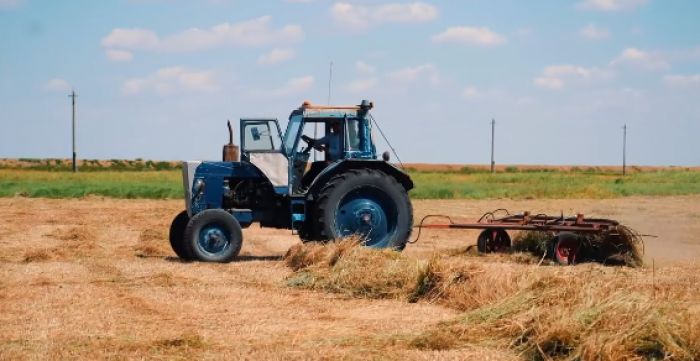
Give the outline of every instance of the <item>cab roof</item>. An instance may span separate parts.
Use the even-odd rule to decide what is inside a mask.
[[[373,108],[373,103],[364,99],[360,105],[320,105],[314,104],[307,100],[303,102],[299,109],[305,118],[336,118],[355,117],[364,117],[369,110]]]

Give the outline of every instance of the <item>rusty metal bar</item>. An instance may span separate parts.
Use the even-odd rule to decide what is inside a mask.
[[[601,232],[609,229],[609,227],[601,227],[598,225],[592,225],[588,227],[584,226],[550,225],[521,225],[509,223],[475,223],[471,224],[429,224],[416,227],[421,228],[439,228],[462,229],[498,229],[511,230],[556,231],[587,232]]]
[[[491,229],[514,230],[545,231],[563,232],[561,231],[575,232],[598,233],[614,231],[619,224],[617,221],[597,218],[593,219],[586,219],[583,214],[578,214],[574,217],[553,216],[542,214],[533,215],[529,212],[513,215],[507,215],[499,218],[485,219],[489,215],[493,216],[495,212],[488,212],[475,223],[457,223],[450,221],[450,223],[432,224],[421,224],[416,228],[466,229]]]

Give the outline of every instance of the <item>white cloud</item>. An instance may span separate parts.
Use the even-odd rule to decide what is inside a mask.
[[[129,51],[122,50],[108,49],[107,51],[106,49],[106,54],[107,58],[111,61],[120,62],[127,62],[133,60],[133,55],[134,54]]]
[[[374,88],[378,82],[376,78],[369,78],[365,79],[358,79],[348,84],[346,88],[349,92],[358,93],[362,93]]]
[[[271,91],[270,94],[276,96],[284,96],[297,94],[298,96],[304,95],[300,93],[302,93],[310,89],[314,85],[315,81],[314,76],[304,76],[301,77],[290,79],[287,83],[280,87]]]
[[[613,59],[610,63],[611,66],[630,66],[638,68],[653,70],[665,69],[669,68],[669,64],[661,55],[647,52],[634,48],[627,48],[619,55]]]
[[[612,74],[609,70],[605,70],[593,67],[589,68],[572,65],[552,65],[545,68],[540,76],[534,79],[533,83],[537,86],[553,90],[558,90],[562,89],[569,83],[583,83],[610,78]]]
[[[564,86],[564,81],[558,78],[552,77],[539,77],[534,80],[534,84],[540,87],[546,88],[554,90],[562,89]]]
[[[247,46],[252,47],[279,44],[287,44],[301,41],[303,37],[303,29],[298,25],[287,25],[280,28],[272,28],[271,23],[272,18],[268,15],[257,18],[232,24],[228,23],[223,23],[207,29],[192,28],[176,33],[162,37],[151,30],[137,28],[129,29],[117,28],[112,30],[107,36],[102,39],[102,46],[108,50],[132,50],[174,52],[191,52],[226,46]]]
[[[602,39],[606,39],[610,37],[610,33],[608,29],[598,27],[594,24],[589,24],[580,29],[579,34],[584,37],[588,39],[592,39],[597,40]]]
[[[357,61],[355,64],[355,68],[357,73],[363,75],[370,75],[375,73],[376,71],[376,67],[372,65],[366,63],[362,61]]]
[[[435,43],[452,43],[473,45],[486,46],[491,46],[501,44],[505,42],[506,38],[485,27],[471,27],[464,26],[460,27],[451,27],[441,33],[437,34],[432,37],[432,41]]]
[[[579,9],[597,11],[611,12],[620,11],[631,10],[645,5],[650,1],[646,0],[585,0],[578,3],[577,6]]]
[[[291,59],[296,55],[293,49],[274,48],[270,52],[263,54],[258,58],[257,63],[261,65],[272,65],[281,63]]]
[[[244,46],[261,46],[273,44],[286,44],[301,41],[304,33],[299,25],[287,25],[275,30],[270,25],[272,17],[265,16],[233,24],[225,23],[217,25],[209,29],[203,30],[196,28],[192,28],[165,38],[162,42],[164,48],[170,51],[192,51],[229,45]]]
[[[147,50],[155,48],[159,45],[160,39],[156,33],[147,29],[133,28],[129,29],[117,28],[111,31],[107,36],[102,39],[101,43],[103,47],[108,48],[138,49],[143,50]]]
[[[62,92],[66,92],[71,90],[71,86],[69,82],[63,79],[59,78],[55,78],[51,79],[42,86],[43,89],[49,91]]]
[[[352,29],[358,30],[385,23],[413,23],[428,22],[436,19],[438,15],[438,11],[436,7],[432,5],[420,2],[409,3],[405,4],[395,3],[370,6],[358,5],[342,2],[334,3],[330,11],[331,15],[338,25]]]
[[[213,71],[194,71],[179,66],[162,68],[153,73],[141,78],[133,78],[125,81],[122,88],[123,95],[136,95],[151,91],[158,95],[168,95],[183,92],[206,92],[216,90],[215,75]]]
[[[674,86],[682,87],[693,86],[700,86],[700,74],[694,74],[690,75],[668,75],[664,77],[664,81],[667,85]]]
[[[432,64],[425,64],[412,67],[407,67],[393,71],[387,74],[387,77],[391,80],[401,83],[411,83],[423,79],[427,79],[432,85],[436,85],[440,83],[440,77],[437,68]]]

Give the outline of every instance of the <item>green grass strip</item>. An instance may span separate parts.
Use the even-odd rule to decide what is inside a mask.
[[[500,198],[519,199],[542,198],[613,198],[631,196],[666,196],[700,194],[700,172],[691,170],[659,170],[661,171],[638,172],[622,177],[616,174],[600,172],[566,172],[560,171],[483,173],[455,172],[432,172],[410,171],[416,188],[409,193],[413,199],[489,199]],[[124,171],[110,170],[73,173],[66,171],[52,171],[12,169],[0,169],[0,197],[25,196],[29,197],[70,198],[92,195],[120,198],[142,198],[155,199],[182,198],[182,179],[180,170],[140,171]]]

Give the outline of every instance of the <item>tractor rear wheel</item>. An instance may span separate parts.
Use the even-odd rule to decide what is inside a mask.
[[[169,239],[171,247],[178,257],[184,260],[191,260],[192,257],[184,246],[184,235],[185,229],[190,219],[186,209],[177,215],[173,220],[170,227],[169,234]]]
[[[412,232],[413,218],[413,210],[406,190],[392,177],[380,171],[371,169],[353,169],[336,175],[320,190],[314,209],[314,238],[322,240],[331,240],[354,236],[359,236],[364,245],[375,248],[390,248],[403,251]]]
[[[193,259],[206,262],[230,262],[239,254],[242,244],[242,231],[239,222],[229,213],[221,209],[208,209],[197,214],[191,218],[184,232],[184,248],[191,254]]]

